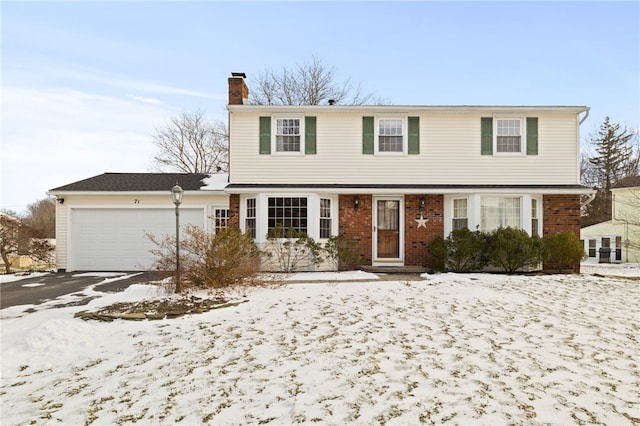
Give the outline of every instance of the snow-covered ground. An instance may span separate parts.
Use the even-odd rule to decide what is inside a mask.
[[[640,424],[640,320],[637,303],[640,298],[640,281],[628,278],[607,278],[588,275],[515,276],[483,274],[443,274],[426,276],[424,281],[377,281],[371,274],[299,274],[291,278],[297,283],[247,291],[245,304],[176,319],[136,322],[119,320],[109,323],[73,319],[73,313],[122,301],[162,296],[159,288],[137,284],[120,294],[84,293],[96,297],[89,306],[47,309],[47,304],[38,305],[36,312],[24,314],[25,306],[2,310],[1,425],[47,424],[98,425],[129,424],[159,425],[230,424],[482,424],[593,424],[624,425]]]

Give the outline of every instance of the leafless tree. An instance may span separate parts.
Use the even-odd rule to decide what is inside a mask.
[[[158,150],[153,158],[153,169],[161,172],[174,171],[189,173],[213,173],[221,171],[228,171],[228,134],[226,126],[223,122],[216,122],[212,123],[206,120],[205,114],[201,109],[194,112],[184,112],[172,117],[163,127],[157,129],[152,141]]]
[[[0,212],[0,255],[5,266],[5,272],[10,274],[11,262],[10,256],[20,254],[26,255],[39,262],[48,261],[50,254],[53,250],[53,246],[43,239],[34,239],[38,236],[38,232],[25,223],[23,220]]]
[[[299,64],[292,69],[284,66],[279,73],[268,68],[261,72],[251,84],[250,99],[251,103],[261,105],[315,105],[326,104],[331,100],[338,104],[349,105],[379,104],[383,101],[373,93],[363,91],[360,85],[355,85],[349,80],[338,83],[334,67],[327,67],[314,55],[310,62]]]
[[[24,222],[37,233],[40,238],[55,238],[55,203],[52,199],[46,198],[27,205],[28,212],[24,218]]]

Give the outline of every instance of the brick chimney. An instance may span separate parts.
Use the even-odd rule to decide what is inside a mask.
[[[249,91],[247,86],[245,82],[246,74],[244,73],[232,72],[232,77],[228,79],[229,93],[229,99],[228,104],[231,105],[248,104]]]

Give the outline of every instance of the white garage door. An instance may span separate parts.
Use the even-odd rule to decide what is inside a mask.
[[[71,266],[74,270],[107,271],[137,271],[150,269],[153,262],[153,255],[148,251],[157,247],[145,237],[146,232],[157,236],[168,235],[175,236],[175,209],[74,209],[72,213],[71,232],[71,255],[74,261]],[[204,227],[204,210],[196,208],[180,208],[180,225],[191,224]]]

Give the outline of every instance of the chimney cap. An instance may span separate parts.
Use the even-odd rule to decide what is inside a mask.
[[[232,72],[232,77],[239,77],[246,78],[246,74],[243,72]]]

